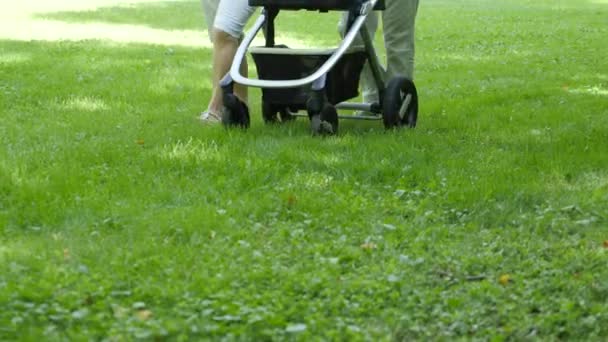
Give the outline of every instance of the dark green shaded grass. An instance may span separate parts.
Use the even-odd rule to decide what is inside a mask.
[[[39,18],[63,21],[71,23],[99,23],[141,25],[159,29],[172,30],[194,30],[207,29],[202,10],[201,2],[177,0],[178,1],[162,1],[145,3],[125,4],[120,6],[104,7],[87,11],[68,11],[36,14]],[[277,39],[282,39],[283,37],[310,42],[311,32],[320,32],[322,35],[315,35],[314,44],[322,46],[330,46],[338,43],[337,26],[338,13],[320,13],[310,11],[300,11],[296,12],[286,11],[276,19],[277,32]],[[259,10],[252,17],[257,18]],[[254,22],[252,19],[248,27]]]
[[[312,138],[304,118],[283,126],[265,126],[259,117],[259,91],[252,91],[253,124],[247,132],[202,125],[195,118],[209,98],[209,50],[89,41],[48,43],[1,41],[0,56],[22,56],[2,59],[0,85],[2,120],[0,131],[0,336],[8,340],[52,339],[287,339],[396,340],[459,339],[565,339],[600,340],[606,335],[608,291],[605,248],[608,199],[608,119],[605,48],[604,5],[555,6],[552,2],[426,2],[420,9],[417,78],[422,104],[418,129],[386,133],[379,122],[342,121],[339,137]],[[290,15],[294,28],[306,25],[295,12]],[[334,32],[321,30],[318,40],[332,40]],[[195,2],[170,4],[176,13]],[[513,281],[502,284],[498,279],[507,273]],[[197,21],[194,12],[182,22]]]
[[[106,7],[102,7],[95,10],[83,11],[72,11],[45,13],[38,14],[39,17],[47,19],[59,20],[69,22],[100,22],[116,24],[122,24],[141,25],[155,28],[172,30],[201,29],[206,29],[201,3],[194,1],[156,1],[158,2],[140,3],[126,3],[122,6]]]

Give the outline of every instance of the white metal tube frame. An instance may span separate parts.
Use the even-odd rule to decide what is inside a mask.
[[[361,11],[339,46],[323,65],[319,69],[309,76],[300,79],[288,80],[273,80],[253,79],[242,76],[239,69],[245,57],[249,47],[257,34],[260,31],[267,19],[267,14],[265,10],[256,21],[253,27],[245,36],[238,48],[236,53],[229,73],[221,80],[220,84],[223,88],[233,82],[247,86],[262,88],[296,88],[312,83],[329,72],[335,65],[351,45],[364,24],[367,17],[373,10],[378,0],[370,0],[361,7]],[[369,50],[368,53],[372,54]]]

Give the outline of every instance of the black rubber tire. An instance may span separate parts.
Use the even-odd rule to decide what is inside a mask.
[[[412,128],[416,127],[418,114],[418,95],[414,82],[404,77],[395,77],[390,80],[385,90],[382,115],[385,128],[388,129],[405,126]],[[408,95],[411,95],[411,100],[404,116],[400,117],[399,113],[402,105]]]
[[[275,110],[275,106],[271,104],[264,101],[262,101],[262,115],[263,121],[267,124],[272,124],[278,122],[277,111]]]
[[[231,94],[224,97],[224,109],[222,115],[222,122],[225,127],[237,127],[247,129],[250,125],[250,116],[248,106],[234,95]]]
[[[337,110],[333,105],[326,103],[320,113],[311,116],[311,129],[313,134],[318,135],[334,135],[338,133],[339,124],[339,120]]]

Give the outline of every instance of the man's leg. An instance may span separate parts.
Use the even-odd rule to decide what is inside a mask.
[[[386,0],[386,9],[383,13],[383,26],[384,36],[387,58],[387,82],[392,76],[401,75],[413,80],[414,74],[415,40],[415,21],[419,4],[419,0]]]

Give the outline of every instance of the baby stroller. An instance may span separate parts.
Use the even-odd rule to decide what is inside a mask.
[[[263,6],[261,14],[251,29],[245,36],[238,49],[229,73],[219,82],[223,92],[224,110],[221,120],[225,126],[250,127],[249,108],[233,94],[234,82],[247,86],[262,88],[262,115],[266,123],[283,122],[291,120],[298,116],[309,116],[313,134],[337,134],[339,118],[370,120],[382,120],[386,128],[403,127],[415,127],[418,113],[418,99],[416,87],[412,81],[403,77],[396,77],[385,83],[383,70],[375,51],[370,34],[363,22],[373,10],[384,10],[384,0],[249,0],[249,6]],[[280,10],[310,10],[322,12],[337,10],[350,12],[346,32],[340,45],[334,49],[290,49],[283,45],[275,45],[275,30],[274,21]],[[366,60],[369,64],[379,93],[379,103],[350,103],[345,101],[357,97],[360,74]],[[239,67],[249,50],[258,70],[258,79],[245,78],[240,74]],[[265,47],[250,47],[252,41],[263,27],[265,35]],[[373,115],[338,115],[337,109],[365,111]],[[351,46],[357,34],[361,35],[364,47],[356,48]],[[298,114],[299,110],[305,110],[307,114]]]

